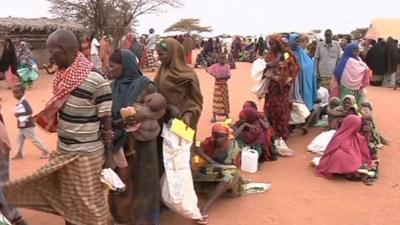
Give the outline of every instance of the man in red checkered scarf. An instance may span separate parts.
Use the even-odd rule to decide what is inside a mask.
[[[112,103],[111,88],[107,80],[103,76],[92,70],[92,65],[84,55],[78,51],[79,46],[76,37],[72,32],[65,30],[58,30],[49,36],[47,45],[51,58],[59,68],[53,83],[53,96],[43,111],[34,117],[34,121],[42,128],[50,132],[58,132],[57,151],[51,153],[48,163],[31,175],[18,180],[7,183],[3,186],[4,194],[9,203],[17,207],[23,207],[55,214],[63,217],[67,225],[106,225],[108,221],[108,209],[100,180],[100,176],[106,153],[111,152],[113,136],[111,121],[111,109]]]

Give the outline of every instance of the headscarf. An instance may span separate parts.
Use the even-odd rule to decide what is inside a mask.
[[[273,36],[269,36],[268,40],[273,40],[277,43],[280,50],[283,54],[283,55],[287,54],[289,56],[284,60],[285,64],[276,68],[273,69],[275,70],[279,70],[280,78],[278,82],[283,86],[285,85],[288,79],[288,77],[292,77],[293,79],[294,80],[298,74],[299,67],[296,58],[293,53],[290,49],[288,45],[285,41],[283,37],[279,35],[271,35]],[[265,58],[267,62],[272,62],[277,60],[277,56],[273,51],[269,51]]]
[[[342,57],[339,62],[334,72],[335,77],[338,82],[340,82],[345,69],[347,63],[350,58],[352,58],[358,60],[360,60],[359,59],[353,56],[353,54],[354,50],[359,48],[358,45],[354,44],[348,44],[345,48]]]
[[[309,110],[312,110],[317,94],[317,77],[315,69],[316,69],[314,61],[310,58],[306,51],[301,47],[297,46],[297,41],[300,35],[296,34],[292,34],[289,39],[289,44],[292,50],[298,61],[300,68],[300,73],[294,81],[292,85],[292,99],[297,102],[305,104]]]
[[[76,57],[73,63],[68,68],[60,69],[56,72],[54,81],[53,82],[52,91],[54,96],[47,104],[44,110],[40,112],[33,118],[36,123],[42,128],[47,131],[52,133],[57,131],[57,122],[58,112],[68,99],[68,97],[75,89],[79,87],[89,74],[93,67],[90,62],[82,53],[78,52]]]
[[[227,135],[227,137],[224,144],[224,147],[227,151],[228,149],[227,148],[229,144],[234,138],[232,135],[232,130],[226,124],[220,123],[216,123],[212,128],[212,134],[210,137],[206,138],[204,142],[202,144],[202,149],[207,155],[211,156],[214,154],[215,150],[215,148],[213,134],[218,133]]]
[[[3,49],[3,51],[0,62],[0,71],[4,72],[5,71],[6,71],[11,67],[13,74],[17,74],[17,70],[18,64],[15,47],[12,42],[9,38],[8,38],[4,41],[9,43],[8,46]]]
[[[349,115],[344,118],[341,125],[337,130],[320,161],[316,171],[321,175],[327,177],[331,177],[335,174],[342,174],[355,173],[363,164],[371,165],[371,157],[368,145],[368,141],[360,132],[362,121],[361,117],[354,115]]]
[[[167,51],[167,62],[161,65],[154,80],[154,81],[160,92],[166,99],[168,103],[178,108],[183,116],[186,112],[193,113],[193,119],[190,125],[193,129],[197,129],[197,124],[201,114],[203,102],[203,97],[201,93],[199,80],[194,70],[186,64],[183,47],[176,39],[169,38],[160,42],[158,47]]]
[[[112,88],[112,97],[113,101],[112,110],[112,116],[114,120],[122,118],[120,111],[123,107],[132,106],[139,96],[150,81],[147,77],[143,75],[142,71],[140,69],[134,54],[130,50],[126,49],[121,49],[122,67],[122,73],[120,77],[114,81]],[[124,129],[114,129],[114,150],[118,150],[126,141],[127,137],[127,134]]]

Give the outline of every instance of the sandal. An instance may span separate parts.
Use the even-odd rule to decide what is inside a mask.
[[[208,224],[208,214],[204,215],[202,215],[202,219],[200,220],[196,220],[196,223],[199,224],[204,225]]]

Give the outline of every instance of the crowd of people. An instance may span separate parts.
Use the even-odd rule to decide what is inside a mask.
[[[0,210],[12,224],[27,224],[14,207],[22,207],[60,215],[70,225],[106,225],[110,211],[115,222],[119,224],[160,224],[160,215],[162,206],[160,177],[165,173],[163,147],[165,137],[160,132],[173,119],[180,119],[188,129],[196,131],[203,108],[203,97],[196,71],[190,66],[193,48],[197,45],[189,35],[163,39],[157,43],[154,29],[150,29],[148,37],[138,39],[131,33],[127,34],[121,47],[112,51],[111,39],[105,35],[100,42],[94,37],[85,37],[80,45],[74,34],[66,30],[58,30],[51,34],[47,41],[47,47],[54,64],[57,68],[52,88],[53,96],[42,111],[33,116],[28,101],[24,98],[25,82],[17,70],[23,84],[9,83],[18,102],[16,113],[20,130],[19,152],[16,158],[22,158],[22,145],[25,138],[33,140],[42,152],[42,158],[50,158],[46,164],[31,175],[9,182],[9,158],[10,144],[2,116],[0,124]],[[366,89],[375,75],[390,75],[390,81],[394,86],[394,62],[398,67],[398,48],[394,49],[393,40],[389,39],[382,51],[383,39],[367,51],[363,42],[351,42],[343,48],[335,41],[331,30],[325,30],[325,39],[316,44],[314,56],[307,49],[308,39],[300,34],[278,34],[258,39],[255,43],[244,45],[239,37],[234,39],[230,50],[218,39],[211,39],[200,44],[202,50],[193,64],[203,67],[215,80],[211,135],[197,145],[195,133],[191,153],[200,160],[193,160],[193,182],[198,193],[203,192],[212,184],[206,203],[200,207],[201,218],[193,218],[197,224],[208,224],[208,216],[213,204],[223,195],[238,196],[244,194],[244,185],[250,182],[240,175],[242,151],[250,148],[257,152],[257,166],[260,170],[262,163],[293,155],[294,151],[285,143],[299,126],[305,135],[309,128],[322,122],[327,130],[316,137],[307,149],[322,155],[313,160],[316,175],[327,178],[339,175],[352,180],[359,180],[370,186],[378,176],[379,150],[388,142],[380,133],[373,117],[373,104],[366,100]],[[254,101],[246,101],[239,113],[239,120],[232,123],[229,98],[228,83],[236,61],[242,61],[243,54],[256,64],[262,63],[258,97],[264,98],[264,108],[260,111]],[[23,67],[32,62],[26,44],[21,44],[18,56],[10,40],[3,54],[1,68],[15,77],[18,62]],[[111,168],[127,186],[123,192],[110,191],[106,200],[100,180],[102,168]],[[58,136],[57,151],[49,153],[33,133],[34,124]],[[373,65],[380,63],[382,53],[390,55],[385,59],[388,66],[384,71],[375,71]],[[157,70],[155,79],[151,80],[143,74],[142,69]],[[124,113],[130,107],[133,114]],[[294,122],[295,113],[300,119]]]

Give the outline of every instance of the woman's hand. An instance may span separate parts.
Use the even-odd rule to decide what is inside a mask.
[[[182,115],[181,114],[180,110],[175,106],[171,105],[168,105],[167,108],[167,113],[173,118],[175,118],[180,119]]]
[[[114,120],[112,123],[114,128],[119,128],[117,129],[126,128],[127,124],[126,120],[122,119],[117,119],[119,120]]]
[[[192,119],[192,113],[185,113],[182,118],[183,122],[189,127],[191,123]]]

